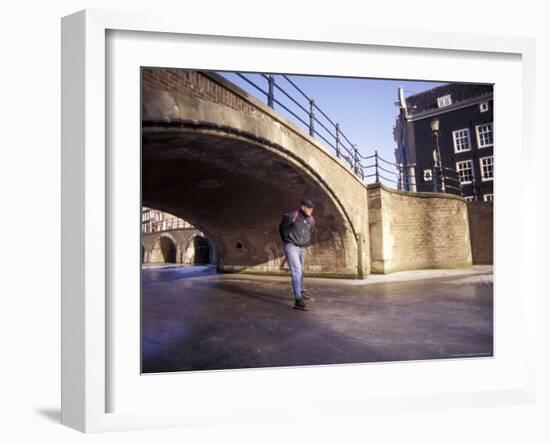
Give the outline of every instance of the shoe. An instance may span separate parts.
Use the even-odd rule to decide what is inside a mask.
[[[303,300],[312,300],[313,298],[305,294],[305,292],[302,292],[301,295]]]
[[[307,310],[306,305],[301,299],[295,301],[294,309],[305,311]]]

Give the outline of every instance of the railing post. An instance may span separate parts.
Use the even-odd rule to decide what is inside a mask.
[[[272,74],[268,74],[268,106],[273,109],[274,109],[274,82],[275,82],[274,78]]]
[[[437,172],[438,172],[436,168],[434,167],[432,168],[433,186],[433,190],[434,192],[438,192],[438,187]]]
[[[310,120],[309,127],[309,132],[310,136],[314,136],[314,100],[312,99],[310,99],[310,111],[309,116]]]
[[[440,179],[441,183],[441,189],[442,193],[446,193],[445,184],[445,180],[443,166],[440,148],[439,141],[439,131],[435,131],[434,133],[436,140],[437,161],[440,171],[441,175]]]
[[[376,149],[375,151],[375,182],[378,183],[379,183],[379,175],[378,166],[379,168],[378,161],[378,154]]]
[[[337,158],[340,158],[340,152],[339,145],[340,141],[339,136],[340,131],[338,122],[337,124],[336,122],[336,154]]]

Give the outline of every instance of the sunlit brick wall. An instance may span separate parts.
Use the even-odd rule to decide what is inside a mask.
[[[467,204],[462,198],[441,194],[404,192],[386,188],[379,185],[369,185],[368,193],[372,266],[373,273],[386,273],[403,270],[429,268],[449,268],[472,265],[472,256],[470,244]]]

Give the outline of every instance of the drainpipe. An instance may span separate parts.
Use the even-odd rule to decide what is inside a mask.
[[[400,109],[400,113],[399,118],[401,123],[399,127],[400,131],[397,135],[398,140],[397,141],[398,147],[401,152],[401,160],[403,164],[408,165],[408,158],[406,146],[406,140],[408,136],[407,132],[408,130],[407,119],[409,115],[408,113],[406,101],[404,93],[404,87],[399,85],[398,90],[398,97]],[[405,175],[405,182],[402,184],[405,190],[410,191],[411,187],[408,171]]]
[[[398,97],[400,105],[401,110],[404,112],[405,117],[406,117],[410,116],[408,114],[406,102],[404,94],[404,90],[403,86],[399,86],[398,91]]]

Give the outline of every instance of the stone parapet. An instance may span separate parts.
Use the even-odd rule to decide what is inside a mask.
[[[405,192],[387,188],[380,184],[370,184],[368,188],[371,257],[372,273],[388,273],[405,270],[433,268],[449,268],[472,266],[472,254],[470,243],[467,202],[462,197],[439,193],[427,193]]]

